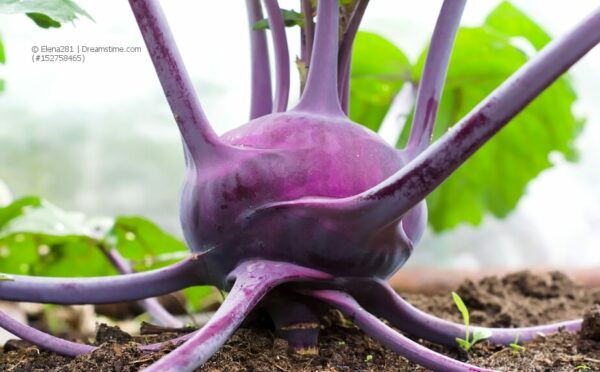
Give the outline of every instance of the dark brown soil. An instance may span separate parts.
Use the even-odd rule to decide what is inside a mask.
[[[477,283],[466,281],[457,290],[471,311],[472,323],[493,326],[517,326],[534,325],[580,317],[585,314],[584,330],[579,333],[561,333],[536,339],[523,345],[524,350],[517,351],[510,348],[483,343],[477,344],[469,354],[419,341],[438,351],[472,364],[504,371],[600,371],[600,289],[585,289],[577,286],[562,274],[556,272],[543,275],[532,275],[528,273],[517,273],[501,278],[487,278]],[[299,356],[288,350],[286,342],[275,337],[270,329],[251,326],[242,328],[199,371],[426,371],[382,346],[332,312],[323,326],[318,356]],[[146,343],[169,339],[180,334],[164,332],[158,334],[133,337],[115,328],[99,326],[95,343],[101,346],[95,353],[74,358],[68,358],[41,351],[22,341],[10,341],[0,352],[0,371],[136,371],[148,365],[168,352],[169,348],[154,354],[145,354],[137,350],[136,343]],[[451,320],[460,321],[460,317],[448,292],[434,295],[404,294],[410,302],[431,313]]]

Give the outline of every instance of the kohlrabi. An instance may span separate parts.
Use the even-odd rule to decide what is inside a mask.
[[[466,0],[444,0],[435,28],[418,93],[408,146],[399,152],[370,131],[347,118],[350,62],[352,43],[368,1],[358,0],[340,31],[338,0],[319,0],[313,24],[313,1],[303,0],[304,25],[301,55],[307,75],[299,103],[287,110],[290,68],[283,17],[276,0],[264,0],[274,45],[276,85],[272,94],[266,31],[253,26],[263,18],[259,0],[247,0],[252,48],[252,93],[249,123],[220,137],[213,131],[196,96],[157,0],[129,0],[168,101],[182,135],[187,167],[181,201],[181,224],[192,255],[180,262],[159,270],[108,277],[78,279],[32,277],[12,275],[0,281],[0,300],[65,304],[102,303],[142,299],[175,291],[190,286],[210,284],[230,292],[223,304],[204,328],[172,341],[180,346],[146,370],[151,371],[190,371],[204,362],[221,346],[255,307],[261,306],[271,315],[278,333],[297,349],[308,350],[316,347],[320,316],[314,305],[322,301],[342,311],[369,335],[418,364],[439,371],[484,370],[433,352],[390,328],[378,318],[384,318],[402,331],[436,343],[455,346],[456,338],[465,337],[465,326],[439,319],[414,308],[397,295],[385,281],[406,262],[425,228],[427,216],[424,198],[541,92],[600,41],[600,9],[563,36],[554,40],[431,146],[430,142],[451,50]],[[0,313],[0,326],[44,348],[69,356],[92,351],[94,347],[61,340],[20,324]],[[521,341],[562,328],[578,330],[580,319],[551,325],[516,329],[487,329],[471,326],[471,332],[483,331],[490,336],[487,341],[509,345],[518,335]],[[140,347],[154,351],[160,344]]]

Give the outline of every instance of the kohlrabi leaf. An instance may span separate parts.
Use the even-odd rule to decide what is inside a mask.
[[[358,32],[353,48],[351,72],[349,113],[352,120],[377,132],[395,96],[410,77],[410,64],[404,53],[397,47],[381,36],[367,32]]]
[[[92,237],[90,226],[86,225],[84,216],[79,213],[67,212],[43,200],[40,205],[21,208],[20,215],[16,216],[3,224],[0,233],[0,239],[16,234],[29,233],[41,235],[62,236],[75,236]]]
[[[552,38],[538,25],[524,13],[515,7],[509,1],[504,1],[493,10],[487,17],[485,21],[485,25],[501,33],[506,36],[517,37],[524,37],[530,42],[535,49],[539,50],[552,39]]]
[[[94,236],[94,226],[79,213],[66,212],[47,202],[35,197],[30,197],[19,200],[0,210],[0,272],[30,275],[55,276],[80,276],[105,275],[115,273],[98,248],[98,244]]]
[[[53,19],[47,15],[40,13],[26,13],[26,15],[36,23],[39,27],[44,28],[57,28],[61,27],[61,23]]]
[[[30,208],[36,208],[41,206],[42,201],[39,197],[29,196],[17,200],[13,202],[7,206],[0,208],[0,234],[5,224],[6,224],[17,217],[22,215],[26,213]]]
[[[185,296],[187,301],[187,310],[192,313],[197,312],[203,309],[212,304],[221,302],[221,295],[216,287],[206,286],[196,286],[192,287],[189,287],[183,290]]]
[[[304,27],[304,16],[303,14],[290,9],[291,10],[285,9],[280,9],[283,16],[284,23],[286,27],[291,27],[296,26]],[[268,29],[270,28],[269,24],[268,19],[261,19],[252,26],[254,30]]]
[[[116,247],[122,255],[134,262],[136,270],[145,270],[159,266],[163,266],[174,261],[165,261],[155,265],[155,258],[166,253],[179,252],[188,252],[184,243],[171,235],[165,232],[152,222],[142,217],[118,217],[115,221],[114,225],[109,233],[108,238],[110,245]]]
[[[556,151],[571,161],[577,157],[573,142],[581,129],[583,122],[574,116],[572,109],[576,96],[567,77],[562,77],[545,91],[517,116],[498,134],[476,153],[433,193],[428,197],[429,221],[435,231],[444,231],[465,222],[478,226],[487,212],[497,217],[505,217],[513,210],[526,190],[527,184],[541,172],[551,166],[549,155]],[[507,3],[503,3],[490,14],[482,27],[460,29],[454,47],[434,133],[434,141],[442,135],[515,71],[527,61],[529,51],[522,49],[514,40],[518,34],[538,49],[550,40],[546,33],[524,14]],[[425,58],[424,52],[414,70],[413,79],[419,80]]]
[[[0,64],[4,64],[5,62],[5,56],[4,47],[1,36],[0,34]],[[0,78],[0,91],[1,93],[4,89],[4,80]]]
[[[27,15],[38,25],[45,28],[52,27],[60,27],[60,24],[73,21],[82,16],[93,19],[88,13],[71,0],[0,0],[0,13],[9,14],[17,14],[22,13]]]

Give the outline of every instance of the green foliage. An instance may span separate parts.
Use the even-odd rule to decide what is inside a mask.
[[[156,262],[155,258],[168,253],[177,252],[188,252],[185,244],[171,235],[164,232],[156,225],[150,221],[141,217],[117,217],[112,227],[107,235],[107,240],[111,246],[115,246],[126,257],[134,262],[133,268],[140,271],[157,268],[173,263],[176,260],[158,260],[161,262]]]
[[[464,222],[476,225],[481,223],[486,213],[502,218],[507,216],[515,207],[532,179],[551,166],[549,155],[556,151],[572,162],[577,157],[574,142],[584,122],[573,115],[573,106],[576,96],[568,77],[562,77],[537,98],[428,197],[429,222],[434,231],[439,232],[450,229]],[[433,136],[434,142],[528,60],[528,51],[541,48],[552,39],[543,29],[522,12],[507,2],[503,2],[488,15],[483,26],[459,29],[452,55]],[[353,56],[350,111],[351,119],[377,131],[394,97],[409,78],[405,75],[410,71],[410,80],[420,81],[427,50],[423,52],[415,65],[411,67],[407,61],[396,67],[391,67],[395,58],[387,54],[393,48],[402,56],[401,51],[379,36],[380,42],[392,45],[384,51],[369,44],[367,39],[358,36]],[[358,72],[365,68],[364,63],[383,65],[390,63],[390,70],[373,66],[367,75],[375,78],[364,79]],[[397,147],[405,147],[412,117],[408,117]],[[385,84],[391,75],[394,84]]]
[[[61,27],[61,23],[53,19],[47,15],[40,13],[26,13],[26,15],[36,23],[39,27],[44,28],[57,28]]]
[[[5,56],[4,47],[1,36],[0,34],[0,64],[4,64],[5,62]],[[4,80],[0,78],[0,91],[1,93],[4,89]]]
[[[352,56],[350,102],[350,118],[355,121],[377,132],[394,98],[410,75],[410,64],[404,53],[390,42],[378,35],[367,32],[359,32],[356,37]]]
[[[452,292],[452,296],[453,300],[462,316],[465,327],[465,338],[456,338],[457,343],[460,348],[468,353],[475,344],[491,337],[491,332],[486,329],[476,329],[471,336],[470,327],[470,317],[469,312],[466,306],[461,298],[456,292]]]
[[[4,46],[1,39],[0,40],[0,63],[4,64],[5,62],[5,57]]]
[[[44,28],[55,27],[60,27],[62,23],[70,22],[75,20],[82,16],[86,17],[93,20],[91,16],[83,9],[71,0],[0,0],[0,13],[9,14],[25,14],[35,22],[39,26]]]
[[[295,26],[304,27],[304,15],[291,9],[280,9],[283,17],[285,27],[291,27]],[[253,29],[256,30],[268,29],[270,28],[268,19],[265,18],[260,20],[253,25]]]
[[[162,230],[149,220],[137,216],[97,219],[89,219],[80,213],[65,211],[38,197],[27,197],[18,200],[0,210],[0,274],[0,280],[10,280],[9,274],[68,277],[113,275],[118,274],[103,252],[115,248],[129,261],[137,272],[157,268],[177,261],[189,253],[184,243]],[[184,291],[191,310],[198,310],[204,300],[215,292],[211,287],[194,287]]]
[[[535,100],[460,168],[429,197],[430,223],[434,230],[441,231],[454,227],[464,221],[476,225],[480,224],[486,212],[498,217],[506,217],[515,207],[526,190],[527,184],[541,172],[551,166],[548,155],[556,150],[570,160],[576,159],[574,141],[583,123],[574,116],[572,109],[576,96],[567,78],[561,78]],[[463,28],[459,31],[452,57],[434,134],[434,140],[438,138],[528,60],[527,55],[513,43],[513,36],[520,34],[535,47],[540,48],[550,40],[549,36],[525,15],[507,3],[503,3],[491,13],[482,27]],[[424,64],[425,54],[423,54],[414,71],[421,71]],[[421,76],[416,72],[415,80]]]

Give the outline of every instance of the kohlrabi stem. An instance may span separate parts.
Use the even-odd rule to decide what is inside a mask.
[[[290,73],[289,54],[285,28],[284,20],[279,6],[277,0],[263,0],[267,11],[274,49],[275,59],[275,93],[273,107],[273,112],[282,112],[286,110],[288,101],[290,80]]]
[[[285,282],[300,281],[309,281],[321,279],[332,279],[329,275],[317,271],[287,263],[257,260],[245,262],[236,268],[230,275],[230,279],[235,280],[234,286],[222,305],[208,323],[191,338],[178,348],[145,370],[145,372],[192,371],[211,357],[225,342],[233,333],[265,294],[278,285]]]
[[[453,46],[466,0],[445,0],[443,4],[436,23],[418,90],[415,112],[411,127],[411,131],[406,151],[409,157],[413,158],[424,150],[430,143],[447,72],[449,62]]]
[[[302,61],[306,64],[307,68],[309,68],[312,53],[314,37],[314,32],[313,9],[311,0],[301,0],[301,10],[303,14],[304,22],[304,26],[301,30],[302,37],[301,56]]]
[[[62,339],[38,330],[30,326],[21,323],[13,319],[0,310],[0,328],[4,329],[18,337],[35,345],[42,349],[57,353],[63,355],[74,357],[83,354],[93,352],[98,347],[77,343]],[[140,350],[147,352],[154,352],[159,350],[169,343],[178,344],[183,342],[192,337],[195,332],[192,332],[168,341],[140,346]]]
[[[306,85],[299,102],[294,110],[326,115],[333,117],[344,115],[339,102],[337,88],[337,70],[339,19],[338,0],[318,1],[316,28],[314,46],[308,72]]]
[[[351,292],[356,299],[369,311],[375,315],[383,318],[402,331],[414,336],[439,344],[450,346],[456,346],[456,338],[464,338],[468,328],[463,325],[438,318],[416,308],[407,302],[394,291],[386,281],[370,279],[353,283]],[[478,331],[488,331],[492,335],[485,340],[495,344],[509,345],[518,336],[521,341],[528,341],[542,334],[548,334],[555,333],[562,329],[574,332],[581,328],[582,320],[578,319],[537,326],[514,328],[492,328],[473,326],[469,326],[468,334],[472,334]]]
[[[310,291],[312,296],[329,304],[340,310],[354,322],[360,328],[366,333],[372,337],[409,360],[420,365],[435,371],[453,372],[478,371],[490,371],[492,370],[479,368],[453,359],[433,351],[406,337],[397,332],[388,326],[376,317],[365,310],[350,296],[343,292],[328,290]]]
[[[341,103],[342,110],[347,114],[348,114],[350,70],[352,50],[353,44],[365,11],[370,0],[357,0],[357,3],[351,15],[346,29],[343,33],[339,49],[338,66],[338,83],[339,99]]]
[[[182,322],[177,319],[172,315],[161,305],[157,299],[153,298],[149,298],[147,299],[138,301],[138,303],[152,318],[154,320],[163,326],[170,327],[179,328],[183,326]],[[132,274],[134,271],[131,266],[124,257],[121,256],[117,249],[110,249],[106,247],[102,247],[100,248],[120,274]]]
[[[215,147],[224,146],[213,130],[200,105],[193,86],[177,48],[166,19],[157,0],[130,0],[130,4],[143,37],[168,102],[178,125],[186,146],[195,161],[199,161],[215,153]]]
[[[11,275],[11,281],[0,281],[0,300],[63,304],[90,304],[109,303],[138,300],[170,293],[194,285],[206,284],[203,267],[199,259],[199,255],[194,255],[189,258],[175,264],[160,269],[139,273],[101,277],[72,278],[39,277],[29,276]]]
[[[0,310],[0,327],[20,338],[33,344],[43,349],[54,352],[59,354],[73,357],[94,351],[96,348],[93,346],[81,344],[61,339],[40,331],[32,327],[23,324],[11,318],[6,314]]]
[[[250,119],[254,119],[271,113],[273,108],[269,55],[266,37],[266,31],[263,29],[254,30],[254,25],[263,18],[260,0],[246,0],[248,17],[250,38],[251,70],[251,94]]]

